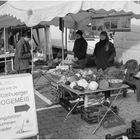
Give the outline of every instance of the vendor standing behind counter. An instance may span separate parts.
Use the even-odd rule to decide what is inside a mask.
[[[100,34],[100,40],[97,44],[96,42],[95,49],[93,55],[97,69],[104,69],[102,70],[106,69],[106,68],[114,65],[114,59],[116,55],[116,53],[113,43],[112,44],[109,40],[109,36],[108,38],[107,32],[103,31]],[[109,99],[110,95],[110,91],[106,91],[104,92],[105,96],[105,101],[109,102],[110,103]]]
[[[114,63],[114,59],[116,55],[116,53],[113,43],[112,44],[109,40],[109,36],[108,38],[107,32],[103,31],[100,34],[100,40],[97,44],[96,42],[95,49],[93,55],[97,69],[101,69],[100,68],[104,70],[105,69],[108,67],[113,65]]]
[[[73,67],[78,68],[85,68],[86,64],[86,59],[87,53],[86,55],[88,43],[87,42],[83,37],[83,32],[80,30],[79,29],[76,33],[76,40],[75,41],[73,50],[74,54],[74,61],[75,63]]]

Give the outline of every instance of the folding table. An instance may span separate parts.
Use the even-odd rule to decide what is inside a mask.
[[[70,88],[71,87],[62,83],[59,83],[58,88],[62,88],[66,89],[69,93],[71,92],[79,96],[80,97],[84,97],[84,106],[87,106],[88,102],[88,95],[91,95],[107,91],[117,91],[115,90],[119,91],[115,94],[114,95],[116,96],[109,107],[108,108],[108,109],[99,123],[93,133],[95,133],[102,123],[102,122],[107,114],[110,109],[112,112],[111,108],[113,104],[116,100],[119,95],[122,94],[123,91],[123,94],[126,94],[126,89],[130,88],[129,87],[128,85],[124,84],[120,87],[115,88],[111,88],[111,87],[105,90],[101,90],[99,89],[95,91],[87,90],[83,91],[83,92]],[[71,113],[74,108],[75,108],[78,103],[78,101],[75,105],[70,111],[67,115],[65,121]],[[116,115],[113,111],[113,114],[117,117],[119,118],[117,119],[120,119],[119,116],[116,116]],[[64,94],[63,92],[62,94]]]

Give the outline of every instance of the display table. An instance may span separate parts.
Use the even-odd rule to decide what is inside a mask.
[[[7,58],[5,59],[10,58],[10,60],[6,60],[6,63],[7,62],[11,62],[12,66],[12,70],[14,70],[14,65],[13,67],[14,63],[13,65],[14,61],[14,57],[15,53],[9,53],[5,54],[1,54],[0,56],[0,59],[4,59]],[[5,60],[1,61],[0,62],[0,63],[4,63],[5,61]]]
[[[88,95],[95,95],[102,92],[109,91],[118,91],[120,90],[124,92],[120,93],[121,94],[123,93],[125,97],[126,91],[125,89],[128,89],[129,87],[128,85],[124,84],[120,87],[115,88],[109,87],[108,89],[104,90],[98,89],[94,91],[89,90],[81,91],[70,88],[70,86],[65,84],[61,82],[59,82],[60,79],[56,76],[55,78],[53,75],[46,73],[45,75],[44,73],[44,77],[49,81],[51,85],[57,88],[61,91],[62,95],[63,93],[64,95],[66,90],[70,95],[72,93],[78,96],[78,97],[82,97],[81,96],[85,98],[87,98]]]
[[[108,91],[112,91],[116,90],[129,88],[129,86],[125,84],[124,84],[120,87],[115,88],[109,87],[108,89],[104,90],[98,89],[94,91],[88,90],[83,91],[83,92],[70,88],[70,86],[68,86],[62,83],[59,83],[59,87],[60,86],[78,95],[88,95],[101,92]]]
[[[58,85],[58,89],[60,90],[62,95],[61,96],[62,100],[63,98],[67,98],[69,97],[65,97],[66,94],[70,94],[70,96],[74,98],[74,95],[73,94],[77,95],[80,98],[83,97],[83,101],[84,99],[83,104],[84,108],[88,107],[88,96],[91,95],[95,95],[94,97],[95,99],[96,100],[102,104],[100,99],[100,102],[98,98],[98,97],[95,96],[99,94],[98,93],[104,92],[107,91],[117,91],[115,95],[114,93],[115,97],[112,102],[109,106],[107,111],[105,113],[101,120],[95,129],[93,133],[94,134],[100,126],[102,123],[109,110],[110,110],[114,113],[115,117],[117,117],[121,122],[121,120],[118,115],[115,114],[111,109],[112,106],[116,100],[119,95],[123,93],[124,94],[126,94],[126,89],[130,88],[129,87],[129,86],[124,84],[120,87],[115,88],[111,88],[111,87],[105,90],[102,90],[98,89],[95,91],[86,90],[82,92],[71,88],[68,86],[62,83],[59,83]],[[79,101],[72,106],[73,107],[69,106],[68,110],[69,108],[69,112],[66,117],[65,120],[66,121],[68,117],[72,112],[74,109],[75,108],[79,105],[80,106],[82,105],[82,101],[81,103],[79,98],[79,100]],[[63,104],[67,103],[67,99],[66,100],[64,99],[63,102],[64,102]],[[68,101],[68,105],[70,104]],[[78,109],[77,111],[79,111]]]
[[[86,90],[82,92],[74,89],[70,88],[71,87],[62,83],[60,83],[58,84],[58,88],[61,89],[62,92],[60,93],[65,94],[66,91],[71,94],[72,93],[76,94],[78,96],[80,97],[83,96],[84,97],[84,105],[87,106],[88,103],[88,97],[89,95],[95,95],[95,98],[98,93],[102,93],[106,91],[111,91],[111,93],[112,93],[112,91],[121,91],[121,92],[119,92],[119,94],[124,94],[125,97],[125,94],[126,94],[126,90],[125,89],[128,89],[130,87],[127,85],[126,84],[123,84],[121,87],[117,87],[117,88],[112,88],[111,87],[105,90],[100,90],[100,89],[98,89],[94,91],[91,91],[91,90]],[[118,92],[115,94],[114,95],[118,94]],[[64,96],[64,95],[61,95]],[[113,95],[113,94],[112,94]]]

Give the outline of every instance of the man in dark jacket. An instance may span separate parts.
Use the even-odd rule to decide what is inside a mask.
[[[88,45],[87,42],[83,37],[83,32],[80,30],[79,29],[76,33],[76,40],[75,41],[73,50],[74,54],[74,60],[75,64],[74,67],[83,68],[86,66],[86,59],[87,45]]]
[[[19,73],[31,72],[30,71],[29,63],[32,57],[31,52],[30,53],[31,48],[29,44],[29,42],[31,38],[31,34],[32,33],[28,32],[24,34],[24,38],[23,36],[19,41],[16,46],[16,50],[15,55],[14,64],[15,70]]]

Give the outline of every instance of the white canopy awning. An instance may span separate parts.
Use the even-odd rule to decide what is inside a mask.
[[[91,16],[94,17],[104,15],[115,14],[121,11],[123,13],[131,13],[135,14],[135,17],[140,18],[140,5],[137,4],[131,1],[29,1],[25,0],[27,1],[8,1],[0,7],[0,28],[3,27],[13,26],[26,23],[25,24],[28,26],[34,26],[38,24],[43,24],[54,25],[58,26],[59,24],[59,17],[63,17],[65,22],[65,27],[74,28],[76,27],[79,28],[89,23],[90,21]]]

